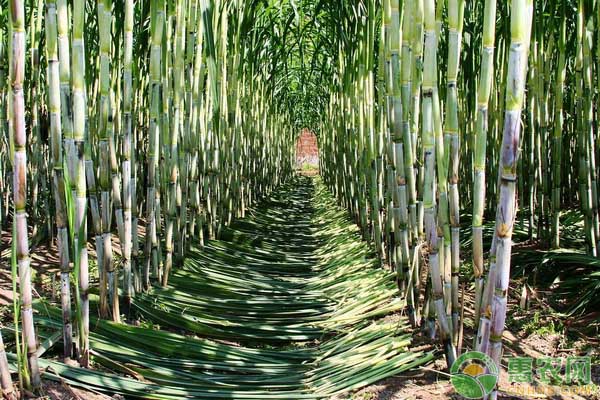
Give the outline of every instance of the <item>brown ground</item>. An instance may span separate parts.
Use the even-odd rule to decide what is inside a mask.
[[[121,399],[123,398],[119,396],[110,397],[100,393],[95,393],[72,387],[64,383],[49,381],[44,381],[44,394],[35,399],[42,400],[98,400]]]
[[[529,296],[528,309],[524,310],[519,307],[520,296],[522,287],[519,281],[515,280],[511,282],[507,327],[503,336],[504,346],[503,368],[500,378],[499,399],[580,399],[600,400],[600,337],[585,335],[581,329],[569,325],[569,321],[563,320],[550,312],[541,292]],[[545,356],[550,357],[564,357],[573,355],[592,356],[592,380],[594,384],[588,392],[556,394],[560,387],[545,385],[537,380],[531,385],[510,383],[508,379],[506,358],[516,356],[537,358]],[[339,398],[339,400],[384,400],[417,399],[437,400],[448,399],[463,399],[454,390],[449,380],[445,361],[441,355],[436,361],[415,371],[389,378],[350,394]],[[463,345],[464,351],[472,349],[474,330],[465,325]],[[473,314],[472,299],[465,298],[465,317],[466,325],[471,324]],[[424,338],[417,338],[417,341],[429,341]],[[532,323],[536,318],[540,319],[536,324]],[[562,331],[557,326],[565,327]]]

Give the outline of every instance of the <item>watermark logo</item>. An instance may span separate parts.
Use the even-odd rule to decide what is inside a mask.
[[[507,358],[507,369],[509,386],[504,389],[508,394],[527,397],[552,396],[567,396],[575,394],[587,397],[598,394],[598,387],[591,380],[591,357],[571,356],[565,358],[551,357],[545,357],[537,358],[516,356]],[[451,383],[457,393],[468,399],[478,399],[483,398],[490,394],[497,384],[499,379],[499,370],[497,365],[490,357],[483,353],[475,351],[471,351],[463,354],[454,362],[450,370],[451,374]]]
[[[535,360],[535,371],[538,378],[541,383],[548,384],[587,385],[591,383],[591,357],[570,356],[565,359],[554,357],[543,357]],[[533,357],[513,357],[508,360],[508,368],[509,382],[514,383],[533,383],[534,361]]]
[[[543,357],[535,359],[531,357],[513,357],[508,359],[508,380],[511,385],[506,391],[510,394],[528,397],[553,396],[571,396],[575,394],[586,398],[598,393],[598,388],[591,380],[591,357],[583,356],[569,356],[565,358],[551,357]]]
[[[475,351],[471,351],[461,355],[453,364],[451,368],[451,382],[456,392],[468,399],[477,399],[482,398],[490,394],[498,381],[499,370],[496,364],[490,357],[483,353]]]

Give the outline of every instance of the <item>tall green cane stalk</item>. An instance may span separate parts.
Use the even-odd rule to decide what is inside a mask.
[[[10,57],[10,72],[9,79],[11,90],[10,109],[11,135],[13,146],[13,188],[14,220],[13,249],[19,273],[20,302],[23,334],[23,338],[26,349],[31,384],[35,390],[40,389],[41,381],[36,351],[37,345],[33,318],[32,301],[31,268],[30,264],[26,206],[27,202],[27,158],[26,151],[27,141],[24,92],[26,40],[25,27],[25,9],[23,0],[11,0],[9,4],[9,9],[11,26]]]
[[[419,318],[419,291],[420,287],[419,258],[417,247],[419,236],[417,220],[417,201],[415,157],[413,141],[413,136],[411,132],[411,90],[413,69],[412,44],[413,29],[412,22],[414,1],[408,1],[404,3],[402,26],[401,76],[402,124],[402,128],[404,155],[404,168],[408,189],[409,232],[411,253],[408,258],[411,266],[408,278],[409,284],[407,288],[407,309],[412,326],[416,328]]]
[[[394,165],[396,186],[393,190],[395,221],[398,226],[397,254],[400,261],[397,266],[399,283],[402,290],[406,290],[408,279],[410,259],[409,224],[407,196],[405,152],[404,136],[402,131],[403,111],[401,92],[401,78],[400,49],[402,41],[400,25],[399,1],[393,0],[391,4],[391,33],[389,37],[391,61],[390,77],[392,90],[389,100],[390,104],[390,126],[393,144],[393,161]]]
[[[162,286],[167,286],[169,275],[173,265],[173,257],[175,245],[174,239],[177,222],[177,207],[180,200],[180,196],[178,196],[179,174],[179,141],[182,117],[183,65],[185,45],[185,8],[183,5],[183,0],[176,0],[176,32],[174,45],[173,76],[173,116],[169,141],[168,193],[168,204],[166,234],[165,238],[166,256],[165,265],[162,282]]]
[[[563,149],[562,146],[564,122],[563,104],[564,86],[566,71],[566,10],[566,6],[563,2],[561,14],[562,14],[558,48],[559,52],[558,60],[558,64],[556,72],[555,91],[553,143],[553,154],[552,205],[552,246],[556,248],[560,247],[560,225],[561,203],[562,153]]]
[[[475,283],[475,313],[474,318],[476,328],[479,324],[481,298],[483,294],[484,278],[483,220],[486,201],[486,155],[489,119],[489,113],[488,108],[494,73],[494,55],[496,12],[496,0],[485,0],[484,12],[481,62],[477,98],[476,131],[474,140],[473,171],[474,180],[473,187],[473,211],[472,234],[473,268]]]
[[[458,187],[459,175],[459,151],[460,129],[458,109],[458,81],[459,62],[461,50],[465,1],[461,0],[448,0],[448,19],[449,27],[448,40],[447,79],[445,133],[444,141],[450,149],[449,194],[449,209],[451,232],[451,303],[454,345],[457,346],[459,323],[459,283],[460,249],[459,235],[460,227],[459,191]]]
[[[51,152],[53,172],[53,191],[55,202],[56,225],[58,233],[57,242],[61,274],[61,301],[63,316],[63,356],[66,360],[70,359],[72,352],[71,292],[70,283],[69,240],[65,199],[65,183],[63,167],[63,149],[61,111],[60,77],[57,38],[57,15],[56,2],[51,0],[46,3],[47,10],[45,31],[46,35],[47,81],[48,112],[50,119]]]
[[[112,0],[99,0],[97,6],[98,23],[99,29],[100,63],[100,98],[98,109],[99,155],[100,160],[99,179],[101,194],[102,247],[103,253],[102,258],[103,264],[102,269],[106,276],[106,283],[108,290],[108,300],[111,318],[118,323],[120,316],[118,294],[118,275],[113,260],[112,237],[111,228],[112,214],[111,189],[113,197],[115,193],[111,185],[113,165],[115,161],[112,156],[113,151],[110,147],[114,145],[113,133],[114,129],[113,119],[114,115],[110,73],[111,63],[111,39],[113,22],[112,13]]]
[[[429,252],[430,277],[432,284],[432,298],[440,328],[440,335],[444,346],[447,364],[451,366],[456,358],[456,354],[452,341],[452,333],[447,318],[443,292],[441,262],[439,251],[440,245],[438,237],[438,227],[436,215],[435,177],[436,165],[436,139],[435,135],[436,127],[436,121],[439,117],[439,101],[437,108],[434,104],[437,100],[437,69],[436,65],[437,51],[437,40],[435,28],[435,0],[424,0],[424,33],[425,37],[424,54],[422,114],[423,122],[422,136],[425,173],[423,188],[423,201],[425,231]]]
[[[584,28],[583,47],[583,58],[584,94],[582,115],[584,131],[583,135],[585,143],[586,155],[586,166],[588,173],[589,201],[590,200],[588,213],[591,224],[591,235],[593,238],[592,249],[595,249],[596,256],[600,257],[600,223],[598,190],[598,173],[596,161],[596,145],[594,129],[594,112],[593,95],[594,89],[592,61],[593,33],[594,30],[593,19],[590,19]]]
[[[131,164],[132,153],[132,98],[133,98],[132,85],[133,30],[134,20],[134,5],[133,0],[125,0],[125,7],[124,43],[123,84],[123,115],[124,121],[123,126],[124,132],[124,136],[122,144],[122,151],[123,159],[122,163],[123,219],[123,242],[122,246],[123,254],[123,286],[125,310],[128,314],[131,301],[133,286],[131,257],[132,249],[132,192],[136,189],[132,185],[131,172],[132,162]]]
[[[423,44],[424,34],[423,25],[424,11],[423,0],[411,0],[413,4],[411,18],[412,23],[410,24],[413,30],[411,36],[412,40],[411,45],[413,58],[411,64],[412,68],[411,79],[410,132],[412,136],[412,151],[413,159],[417,159],[418,140],[420,115],[421,107],[421,96],[423,72],[424,68],[423,59]],[[417,203],[417,216],[416,230],[419,238],[422,239],[424,232],[424,202],[423,198],[424,192],[423,187],[425,174],[423,165],[418,166],[418,173],[415,173],[419,180],[417,183],[417,193],[419,196]],[[421,150],[424,151],[422,143]]]
[[[72,79],[71,83],[72,95],[74,153],[71,157],[71,162],[75,164],[73,180],[75,184],[74,196],[75,200],[75,221],[72,232],[75,263],[77,268],[78,294],[77,298],[79,331],[79,349],[80,363],[83,367],[87,367],[89,363],[89,271],[87,245],[87,219],[86,214],[87,206],[86,197],[87,193],[86,178],[87,173],[85,164],[86,150],[86,112],[87,106],[85,86],[85,53],[84,36],[85,0],[74,0],[72,9],[73,21],[72,48]]]
[[[146,215],[146,261],[143,276],[143,287],[147,290],[150,286],[151,269],[156,275],[158,270],[158,233],[160,217],[157,200],[160,195],[159,172],[159,143],[161,124],[160,118],[161,90],[161,59],[164,16],[164,0],[152,0],[151,5],[151,26],[150,31],[151,39],[150,62],[150,109],[148,158],[148,165]]]
[[[507,296],[510,273],[510,266],[513,228],[516,214],[516,184],[520,145],[521,113],[524,95],[533,9],[533,0],[514,0],[511,5],[511,40],[508,60],[507,81],[505,97],[505,108],[504,125],[499,165],[499,198],[497,208],[496,231],[496,279],[488,278],[487,284],[492,287],[492,300],[490,304],[490,330],[489,335],[482,335],[489,338],[487,353],[499,366],[502,352],[502,336],[505,325],[507,306]]]

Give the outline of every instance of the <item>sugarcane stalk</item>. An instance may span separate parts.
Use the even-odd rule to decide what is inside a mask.
[[[98,24],[99,28],[100,74],[99,82],[100,88],[100,97],[98,108],[99,155],[100,161],[99,180],[101,192],[100,202],[101,206],[102,236],[102,255],[103,269],[106,273],[106,283],[108,290],[108,302],[111,316],[114,322],[120,321],[120,316],[118,296],[118,272],[113,261],[113,255],[111,225],[113,209],[113,204],[111,200],[115,200],[115,209],[118,210],[121,205],[119,191],[115,189],[115,174],[116,160],[113,135],[114,129],[113,119],[114,115],[113,101],[111,91],[111,80],[110,75],[111,61],[112,11],[112,0],[100,0],[97,4]],[[123,223],[119,219],[117,211],[117,223]]]
[[[161,61],[164,13],[164,0],[154,0],[151,4],[151,12],[153,16],[151,22],[150,85],[150,109],[148,159],[147,198],[146,253],[146,262],[143,277],[143,285],[145,290],[149,290],[150,284],[151,266],[153,271],[158,271],[158,246],[157,231],[159,224],[160,213],[157,202],[160,190],[158,173],[159,157],[159,143],[161,124],[160,118],[161,66]]]
[[[110,185],[108,206],[106,209],[108,214],[105,234],[108,230],[107,236],[112,246],[112,218],[115,217],[121,254],[125,254],[124,247],[126,241],[124,237],[124,226],[123,207],[119,169],[119,163],[115,133],[121,131],[120,124],[120,85],[114,85],[118,77],[114,71],[121,71],[121,60],[118,56],[121,49],[120,44],[120,35],[116,34],[114,41],[114,49],[111,42],[108,48],[110,59],[117,59],[109,65],[108,79],[109,83],[108,108],[108,122],[106,126],[106,133],[108,141],[108,149],[109,177]],[[119,267],[123,263],[115,263],[111,254],[111,266],[114,271],[108,270],[108,281],[109,301],[112,307],[111,313],[114,322],[120,322],[119,283]],[[105,4],[105,22],[109,27],[109,31],[112,31],[113,12],[111,0]],[[105,245],[107,244],[105,235]]]
[[[465,2],[461,0],[448,0],[448,15],[449,31],[448,35],[449,41],[448,48],[446,116],[445,121],[445,135],[444,142],[448,141],[450,150],[449,193],[449,209],[451,229],[451,302],[454,345],[457,346],[459,323],[458,319],[459,307],[459,284],[460,249],[459,236],[460,226],[459,191],[458,187],[459,173],[459,145],[460,133],[458,109],[458,86],[457,82],[462,41],[462,33]]]
[[[539,177],[538,172],[537,154],[538,148],[536,144],[538,133],[536,123],[536,115],[538,114],[537,105],[537,95],[536,91],[537,73],[538,46],[536,36],[536,24],[534,23],[532,36],[534,40],[530,57],[529,80],[528,84],[532,89],[530,94],[527,98],[529,111],[528,116],[528,128],[529,132],[528,145],[528,171],[530,179],[528,193],[528,204],[529,208],[528,223],[528,234],[529,240],[533,240],[533,235],[535,223],[536,203],[536,193],[538,186]]]
[[[398,277],[401,290],[405,292],[408,279],[410,256],[409,233],[409,224],[406,181],[404,138],[402,130],[403,112],[400,83],[401,79],[400,48],[402,41],[400,25],[400,18],[399,3],[394,0],[391,4],[391,33],[390,37],[391,67],[392,95],[389,99],[391,106],[391,119],[389,124],[391,131],[394,149],[393,148],[396,187],[394,188],[395,206],[395,221],[398,225],[398,230],[399,235],[397,243],[400,262],[398,266]]]
[[[185,86],[185,114],[184,118],[185,144],[183,168],[188,183],[183,191],[184,195],[183,203],[187,213],[189,208],[189,221],[184,221],[184,252],[190,249],[190,236],[194,235],[198,206],[196,202],[198,198],[197,193],[197,169],[198,157],[196,142],[198,136],[197,125],[197,105],[194,94],[197,83],[194,74],[195,59],[194,55],[197,50],[196,44],[197,32],[197,20],[202,18],[197,18],[197,1],[191,1],[189,5],[189,10],[187,14],[189,19],[188,26],[188,34],[186,44],[186,63],[185,78],[187,82],[191,82],[191,84]]]
[[[72,354],[72,336],[70,274],[69,249],[69,238],[67,224],[65,184],[65,179],[63,169],[63,143],[62,136],[60,78],[57,39],[57,16],[56,1],[51,0],[46,2],[46,25],[45,29],[46,37],[48,111],[50,122],[51,151],[53,174],[53,188],[55,203],[55,215],[57,231],[57,245],[59,256],[61,284],[61,300],[63,323],[63,356],[65,360],[70,359]]]
[[[583,115],[584,121],[583,125],[585,130],[584,135],[584,139],[586,142],[586,164],[589,176],[588,180],[589,184],[589,211],[591,224],[592,242],[592,250],[598,257],[600,254],[600,221],[598,203],[598,186],[596,160],[596,153],[594,135],[594,116],[593,93],[594,89],[593,85],[592,64],[593,24],[593,19],[590,19],[585,28],[583,40],[583,66],[584,86]]]
[[[391,1],[385,1],[385,16],[384,20],[386,37],[385,46],[385,78],[387,129],[386,135],[388,139],[387,160],[388,158],[388,212],[389,220],[388,224],[390,243],[389,242],[390,256],[390,262],[392,266],[396,271],[398,285],[401,285],[402,279],[402,269],[401,264],[402,256],[400,242],[400,198],[397,190],[396,175],[398,175],[395,152],[395,146],[392,140],[392,132],[395,128],[395,120],[399,111],[396,112],[393,100],[394,82],[394,70],[392,64],[392,41],[399,39],[395,31],[398,21],[394,21],[396,26],[392,26],[392,6]],[[395,4],[395,13],[398,14],[397,5]]]
[[[424,15],[423,0],[414,0],[412,9],[412,41],[411,45],[412,51],[411,94],[410,117],[410,132],[412,136],[412,152],[413,159],[417,160],[417,138],[419,131],[420,112],[421,108],[420,104],[422,84],[422,76],[424,68],[423,61],[423,41],[424,37],[423,22]],[[421,165],[416,168],[415,175],[418,176],[417,189],[417,194],[420,198],[417,202],[417,220],[416,227],[419,238],[422,238],[424,234],[424,206],[423,202],[424,166]]]
[[[584,231],[586,235],[588,251],[591,255],[597,256],[596,241],[594,223],[592,191],[591,184],[589,142],[586,132],[588,132],[586,106],[587,102],[586,91],[587,71],[585,70],[586,58],[584,54],[586,45],[584,36],[585,30],[584,2],[579,0],[577,12],[577,23],[576,28],[577,48],[575,61],[576,85],[576,112],[578,139],[579,177],[579,188],[582,210],[584,214]]]
[[[33,319],[32,298],[31,273],[26,207],[27,203],[27,157],[26,153],[27,139],[25,114],[24,87],[26,42],[25,23],[25,9],[23,0],[14,0],[9,2],[10,25],[11,31],[9,68],[10,96],[9,107],[10,111],[9,122],[13,147],[12,151],[13,167],[13,194],[14,222],[15,226],[13,239],[15,243],[14,249],[19,273],[20,300],[22,325],[22,334],[27,355],[27,364],[32,386],[37,391],[41,386],[41,382],[37,354],[36,356],[37,344]]]
[[[412,22],[414,1],[406,1],[404,5],[402,28],[401,73],[402,123],[402,130],[404,146],[404,167],[408,188],[408,199],[410,246],[413,250],[411,254],[416,254],[416,249],[419,238],[419,230],[417,220],[417,196],[415,172],[416,172],[413,138],[411,131],[411,103],[413,62],[412,45],[413,29]],[[407,307],[411,324],[416,327],[419,319],[419,301],[420,278],[418,257],[410,256],[409,261],[412,266],[408,280],[413,283],[407,289]]]
[[[132,87],[133,30],[134,18],[134,7],[133,0],[125,0],[125,7],[124,20],[123,79],[123,123],[124,137],[122,143],[122,166],[123,228],[122,232],[123,280],[124,308],[128,315],[133,291],[133,279],[131,258],[132,250],[132,191],[136,190],[132,183],[132,100],[133,96]]]
[[[516,214],[516,199],[515,195],[519,154],[521,118],[521,111],[523,103],[533,9],[533,0],[516,0],[511,5],[511,40],[508,61],[507,81],[505,97],[505,115],[499,171],[500,191],[497,209],[496,230],[496,276],[494,280],[488,279],[488,285],[493,285],[493,294],[490,309],[489,345],[486,353],[499,365],[502,352],[502,335],[504,330],[507,307],[507,296],[510,271],[510,265],[513,228]]]
[[[39,34],[41,30],[43,9],[43,2],[38,0],[34,9],[33,1],[30,5],[31,22],[29,32],[31,67],[28,73],[30,75],[29,96],[31,143],[31,171],[34,172],[35,176],[30,187],[32,204],[40,204],[39,194],[40,192],[40,184],[45,187],[46,183],[44,167],[44,161],[42,157],[42,139],[39,121],[39,112],[40,107],[38,89],[40,82],[39,49]],[[39,206],[32,209],[32,238],[38,237],[39,225],[48,214],[44,214],[44,209],[48,212],[48,204],[44,201],[44,207]]]
[[[166,253],[165,267],[162,279],[162,285],[167,287],[169,275],[173,265],[173,256],[175,244],[174,239],[177,221],[177,210],[181,200],[178,194],[179,162],[179,141],[181,125],[182,89],[184,47],[185,17],[185,10],[181,0],[176,1],[176,32],[174,44],[173,79],[173,116],[169,144],[168,192],[169,200],[165,241]]]
[[[85,139],[87,126],[87,104],[85,86],[85,53],[84,36],[85,2],[81,0],[74,0],[72,9],[73,19],[72,50],[72,85],[73,135],[74,143],[71,158],[75,166],[72,180],[75,184],[75,200],[74,247],[76,254],[74,254],[78,270],[79,300],[78,314],[79,330],[79,346],[80,364],[84,367],[89,366],[89,272],[87,242],[87,203],[86,198],[87,192],[85,163],[86,143]]]
[[[442,274],[438,240],[435,196],[436,142],[435,133],[436,107],[433,103],[437,100],[433,93],[437,91],[437,70],[436,66],[437,42],[435,27],[435,0],[424,0],[424,34],[425,38],[424,53],[423,86],[422,116],[423,120],[422,136],[424,163],[423,201],[425,230],[429,254],[430,276],[432,284],[432,299],[440,329],[440,336],[443,343],[448,366],[452,365],[456,357],[455,351],[452,342],[452,333],[447,320],[442,283]]]
[[[7,62],[6,58],[7,54],[7,48],[5,40],[5,31],[4,27],[0,27],[0,133],[1,137],[8,137],[7,105],[8,101],[7,94],[7,67],[6,69]],[[4,175],[5,177],[4,165],[9,165],[9,161],[6,158],[6,152],[3,152],[0,167],[0,189],[5,193],[4,198],[8,197],[8,191],[5,185]],[[0,225],[1,227],[4,223],[9,208],[4,206],[4,199],[0,197]],[[3,14],[2,6],[0,6],[0,14]]]
[[[562,147],[564,118],[563,113],[563,102],[564,86],[566,71],[565,49],[566,37],[566,19],[565,6],[563,3],[562,8],[562,20],[561,24],[558,49],[559,51],[558,64],[556,72],[555,91],[553,143],[553,177],[552,181],[553,185],[552,196],[552,245],[555,249],[560,247],[560,225],[561,203]]]
[[[1,331],[0,332],[0,388],[2,391],[4,397],[9,400],[16,400],[16,393],[15,393],[11,377],[6,353]]]
[[[475,285],[475,310],[474,319],[477,328],[480,318],[480,305],[483,292],[484,281],[483,276],[484,271],[483,240],[483,223],[486,194],[486,154],[489,118],[488,107],[494,73],[494,54],[496,7],[496,0],[486,0],[484,8],[483,34],[480,72],[477,99],[477,114],[473,161],[473,173],[474,177],[473,192],[473,217],[472,230],[473,266]]]

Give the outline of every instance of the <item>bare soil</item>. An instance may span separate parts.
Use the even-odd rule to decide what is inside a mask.
[[[32,398],[40,400],[99,400],[122,399],[122,397],[117,395],[110,397],[100,393],[96,393],[79,389],[60,382],[48,381],[44,381],[44,395]]]
[[[546,303],[540,293],[530,296],[528,310],[521,309],[519,305],[522,286],[519,281],[511,282],[507,327],[503,336],[504,346],[503,368],[500,375],[498,399],[549,399],[600,400],[600,337],[588,336],[573,326],[569,326],[569,322],[549,313]],[[437,400],[446,399],[463,399],[454,390],[450,382],[445,360],[440,351],[440,357],[430,364],[411,372],[389,378],[342,397],[338,400],[384,400],[417,399]],[[547,385],[535,379],[532,384],[510,383],[507,371],[507,357],[530,357],[536,359],[542,357],[551,357],[562,358],[575,355],[580,356],[590,356],[592,360],[592,385],[578,392],[566,392],[564,387]],[[472,323],[474,311],[471,307],[473,299],[465,295],[465,321],[463,347],[463,352],[471,349],[475,331],[467,325]],[[438,344],[422,337],[416,337],[417,342],[428,342],[432,345],[441,348]],[[546,313],[550,315],[539,318]],[[562,332],[558,327],[563,327]]]

